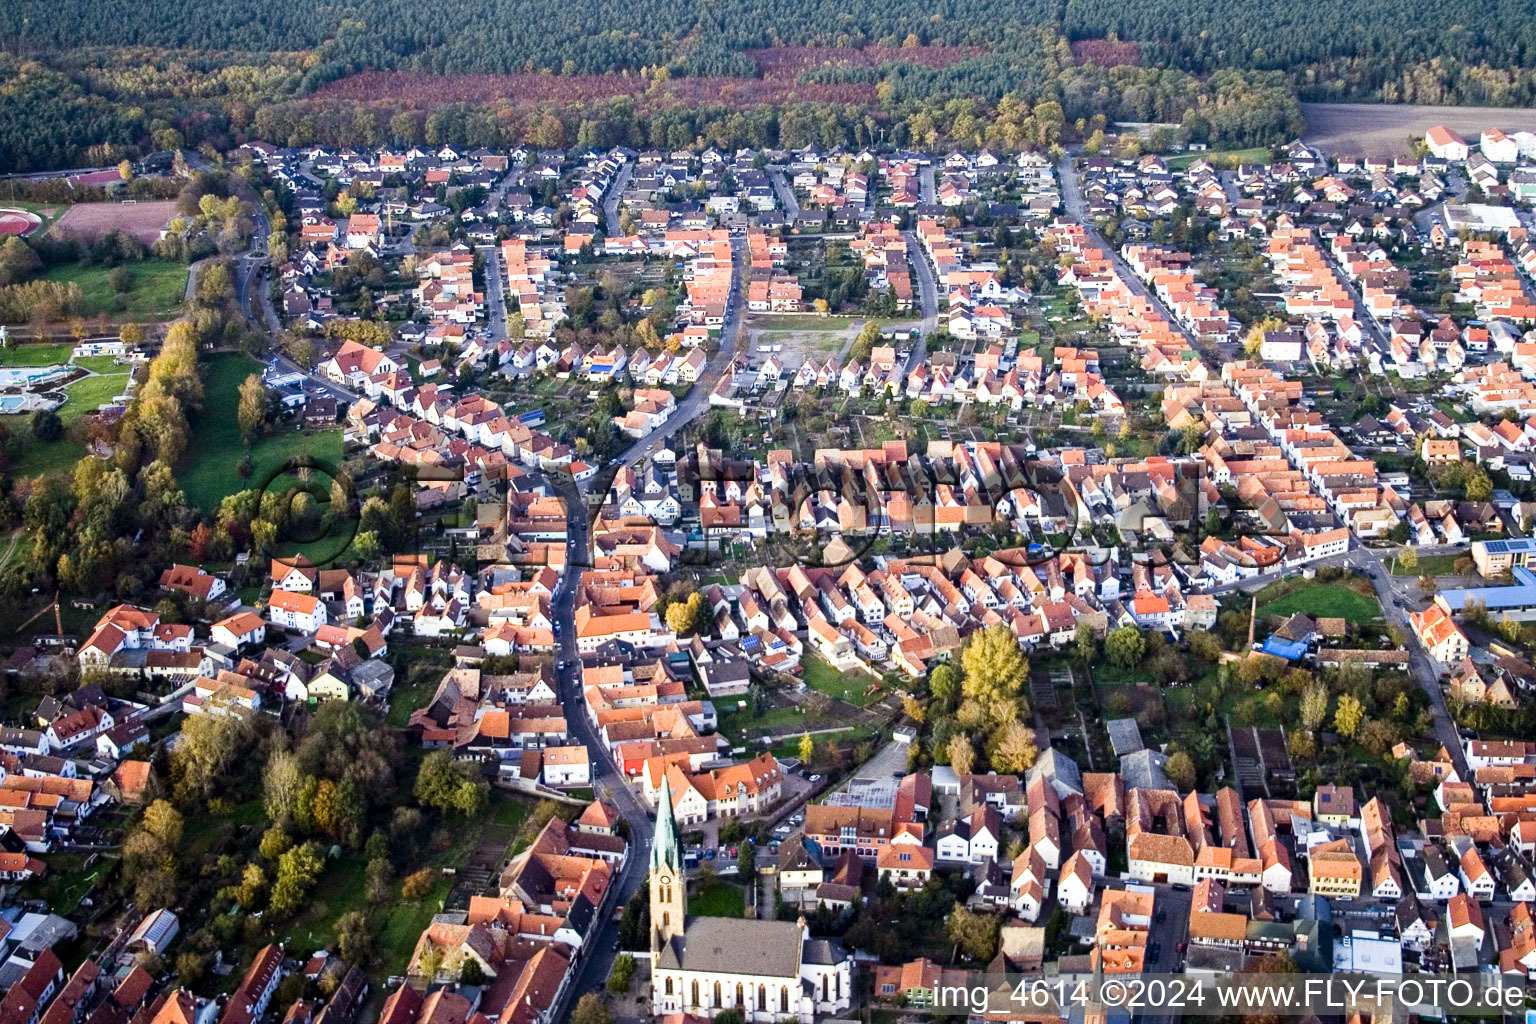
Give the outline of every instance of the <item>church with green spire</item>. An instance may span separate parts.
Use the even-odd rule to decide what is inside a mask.
[[[838,940],[812,939],[805,923],[751,918],[689,917],[687,913],[687,882],[670,785],[664,778],[657,797],[657,817],[649,866],[653,1014],[683,1013],[712,1018],[726,1008],[739,1010],[748,1022],[776,1022],[792,1016],[804,1024],[845,1013],[852,1005],[852,958]]]

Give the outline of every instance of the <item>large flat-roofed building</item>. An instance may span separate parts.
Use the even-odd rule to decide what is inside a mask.
[[[1448,230],[1455,232],[1464,228],[1472,231],[1503,235],[1521,227],[1517,213],[1513,208],[1480,204],[1468,204],[1460,205],[1448,204],[1445,209]]]
[[[1514,580],[1510,585],[1446,590],[1437,595],[1436,602],[1453,615],[1463,612],[1474,604],[1481,605],[1495,621],[1506,619],[1522,621],[1536,619],[1536,572],[1517,563],[1509,570]]]
[[[1536,562],[1536,538],[1511,538],[1505,539],[1473,542],[1471,551],[1474,563],[1479,573],[1486,577],[1501,575],[1509,572],[1515,567],[1532,567]]]

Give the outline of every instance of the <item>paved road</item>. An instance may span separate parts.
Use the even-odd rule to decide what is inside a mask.
[[[115,164],[108,167],[87,167],[59,170],[54,170],[24,173],[0,174],[0,180],[43,181],[58,178],[95,173],[108,170],[117,170]]]
[[[937,202],[936,179],[935,170],[931,163],[919,166],[920,194],[920,202],[925,205],[931,205]]]
[[[208,260],[204,259],[192,262],[188,267],[188,274],[184,292],[184,302],[190,302],[195,294],[197,279],[202,268]]]
[[[486,286],[486,313],[492,335],[497,341],[507,338],[507,321],[508,317],[505,294],[505,276],[500,254],[499,246],[488,245],[476,247],[484,258],[484,271]]]
[[[792,225],[800,214],[800,208],[792,188],[789,183],[782,168],[769,168],[768,173],[780,202],[785,210],[787,219]]]
[[[734,272],[732,290],[727,305],[718,350],[708,363],[693,389],[664,424],[630,444],[610,465],[615,468],[627,465],[637,459],[654,443],[663,440],[708,411],[708,396],[735,354],[741,342],[742,312],[742,285],[748,256],[743,235],[734,233],[731,239]],[[584,482],[584,486],[612,478],[601,472],[590,481]]]
[[[574,619],[576,593],[582,564],[589,561],[588,523],[582,498],[568,476],[550,478],[553,489],[565,500],[568,513],[568,550],[573,554],[553,597],[553,610],[561,632],[558,643],[559,658],[563,668],[558,671],[560,694],[573,735],[588,748],[591,758],[594,793],[615,806],[630,828],[629,850],[625,869],[620,873],[612,909],[620,909],[645,883],[654,830],[648,809],[620,775],[613,758],[587,715],[581,691],[581,662],[577,652]],[[617,926],[610,918],[591,931],[589,954],[578,970],[574,984],[568,989],[568,1004],[582,993],[600,988],[609,976],[616,953]],[[558,1011],[551,1019],[564,1019]]]
[[[591,564],[587,497],[568,475],[549,477],[551,487],[566,503],[568,565],[553,598],[553,612],[560,634],[558,642],[560,697],[575,737],[588,748],[593,766],[593,789],[598,796],[613,803],[631,828],[627,867],[620,877],[614,907],[620,907],[645,884],[654,828],[647,808],[622,778],[611,755],[586,713],[580,685],[581,661],[576,648],[575,605],[582,564]],[[634,443],[609,465],[613,467],[626,465],[652,443],[674,432],[706,411],[709,391],[735,353],[740,330],[740,283],[746,252],[743,236],[732,237],[733,264],[736,271],[719,348],[688,398],[662,427]],[[593,931],[590,957],[578,968],[576,981],[569,990],[569,1000],[602,986],[611,972],[618,926],[608,919]]]
[[[1190,892],[1168,886],[1156,886],[1153,920],[1149,928],[1147,970],[1152,973],[1176,973],[1181,956],[1177,947],[1186,939],[1192,896]],[[1156,957],[1150,956],[1153,944],[1158,947]]]
[[[908,256],[916,282],[921,316],[921,336],[911,349],[905,370],[908,374],[925,359],[927,338],[937,328],[938,308],[938,295],[935,274],[925,249],[921,245],[914,230],[902,233],[908,247]]]
[[[1115,248],[1104,239],[1088,216],[1077,173],[1070,154],[1063,154],[1057,168],[1061,184],[1063,205],[1068,215],[1084,227],[1087,242],[1107,253],[1112,263],[1129,288],[1136,294],[1147,299],[1184,338],[1195,352],[1202,351],[1194,337],[1172,314],[1162,300],[1141,281]]]
[[[620,224],[619,207],[623,191],[632,176],[634,161],[627,159],[616,173],[604,197],[603,203],[606,235],[612,239],[623,236]]]
[[[1361,326],[1366,339],[1373,344],[1383,359],[1384,365],[1390,361],[1390,350],[1387,333],[1376,318],[1367,308],[1362,294],[1354,281],[1346,274],[1331,250],[1325,246],[1319,245],[1336,276],[1342,282],[1354,305],[1354,318]]]

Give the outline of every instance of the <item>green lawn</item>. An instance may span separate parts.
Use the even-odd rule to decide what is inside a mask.
[[[1461,555],[1454,553],[1441,555],[1419,556],[1416,566],[1409,568],[1397,560],[1389,560],[1388,567],[1393,575],[1406,576],[1437,576],[1450,575],[1455,572],[1454,564]]]
[[[440,680],[425,680],[418,684],[410,686],[395,686],[389,696],[390,705],[386,720],[389,725],[402,729],[408,724],[411,714],[417,709],[426,705],[434,695]]]
[[[761,728],[770,728],[789,725],[800,726],[808,724],[808,717],[801,707],[795,706],[769,709],[759,716],[752,716],[750,706],[746,711],[722,712],[719,717],[719,731],[737,742],[745,742],[749,730]]]
[[[1191,152],[1168,158],[1165,162],[1170,170],[1181,170],[1197,160],[1203,159],[1215,167],[1233,167],[1242,163],[1268,163],[1271,152],[1264,146],[1244,149],[1219,151]]]
[[[327,860],[325,869],[314,889],[305,910],[288,928],[287,933],[292,935],[304,950],[320,949],[335,942],[335,925],[342,916],[353,911],[366,911],[365,858],[344,855],[336,860]]]
[[[68,343],[44,343],[34,344],[14,345],[0,349],[0,366],[10,367],[31,366],[46,366],[68,362],[74,346]]]
[[[826,743],[845,744],[853,744],[872,738],[876,735],[876,731],[864,725],[830,732],[820,732],[813,735],[813,740],[819,749]],[[798,734],[784,739],[769,749],[779,759],[798,757],[801,738]]]
[[[27,438],[13,460],[10,471],[19,477],[32,477],[72,471],[84,453],[84,449],[63,439],[46,443],[38,442],[27,435],[29,428],[26,416],[4,416],[0,420],[13,434]]]
[[[416,903],[407,902],[398,895],[403,876],[391,882],[396,898],[379,909],[370,911],[366,903],[365,877],[367,864],[362,856],[344,854],[340,859],[327,861],[326,870],[313,891],[308,908],[283,932],[296,938],[303,950],[318,949],[335,942],[335,924],[345,914],[356,910],[369,914],[375,937],[375,955],[380,961],[380,974],[402,973],[421,935],[452,889],[453,877],[439,874],[429,894]],[[449,848],[430,858],[421,866],[434,869],[463,867],[485,824],[517,828],[529,812],[528,803],[495,790],[489,807],[482,817],[471,821],[456,820],[454,827],[458,838]]]
[[[807,654],[802,660],[804,671],[803,678],[809,688],[861,707],[877,701],[883,694],[878,692],[866,696],[866,690],[878,680],[863,672],[841,672],[819,657]]]
[[[1095,683],[1108,686],[1123,685],[1137,685],[1152,682],[1151,673],[1139,666],[1124,670],[1106,659],[1092,665],[1092,675]]]
[[[128,367],[123,364],[119,364],[116,357],[108,355],[104,356],[83,357],[71,360],[74,365],[87,369],[99,374],[119,374],[128,372]]]
[[[100,374],[86,377],[70,385],[66,390],[67,402],[57,410],[66,427],[83,416],[96,411],[99,406],[109,403],[115,396],[125,393],[131,377],[124,367],[122,372],[111,374]]]
[[[55,854],[47,856],[48,873],[41,879],[25,883],[20,890],[25,898],[45,899],[58,913],[67,914],[73,911],[81,898],[91,891],[97,881],[104,879],[113,865],[113,859],[99,857],[89,870],[84,866],[89,854]]]
[[[1311,583],[1303,586],[1281,597],[1258,605],[1257,614],[1261,616],[1289,616],[1301,611],[1314,616],[1344,618],[1353,624],[1360,625],[1380,617],[1381,611],[1378,601],[1342,585]]]
[[[744,891],[740,886],[716,878],[700,888],[698,892],[688,897],[688,910],[692,915],[708,917],[729,917],[740,918],[744,915],[745,902]]]
[[[234,412],[238,406],[239,384],[251,373],[260,371],[259,362],[235,353],[214,354],[206,362],[203,411],[192,431],[188,462],[176,475],[190,504],[212,511],[224,497],[252,485],[234,472],[244,452]],[[253,481],[263,480],[292,456],[311,455],[335,465],[341,462],[342,446],[340,427],[315,433],[284,430],[264,436],[252,449]]]
[[[527,803],[515,801],[498,791],[497,798],[492,805],[491,820],[494,824],[514,828],[520,827],[527,816],[530,807]]]
[[[185,297],[188,269],[182,264],[159,260],[148,260],[141,263],[124,264],[132,275],[126,312],[133,315],[162,318],[172,317],[179,313]],[[43,280],[78,283],[83,293],[87,314],[118,312],[108,277],[111,268],[100,266],[87,268],[66,264],[51,268],[41,276]]]
[[[421,935],[446,899],[452,887],[452,878],[440,875],[435,882],[432,891],[418,903],[395,902],[382,912],[382,919],[375,917],[374,924],[377,938],[375,954],[382,960],[384,974],[402,974]]]

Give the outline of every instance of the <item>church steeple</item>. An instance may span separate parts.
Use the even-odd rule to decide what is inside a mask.
[[[657,816],[650,861],[651,948],[654,955],[676,935],[683,933],[686,908],[686,878],[683,872],[681,850],[676,829],[669,779],[664,775],[657,799]]]
[[[681,850],[678,840],[670,790],[670,781],[664,773],[658,796],[658,808],[650,864],[652,871],[665,867],[670,869],[675,875],[681,875]]]

